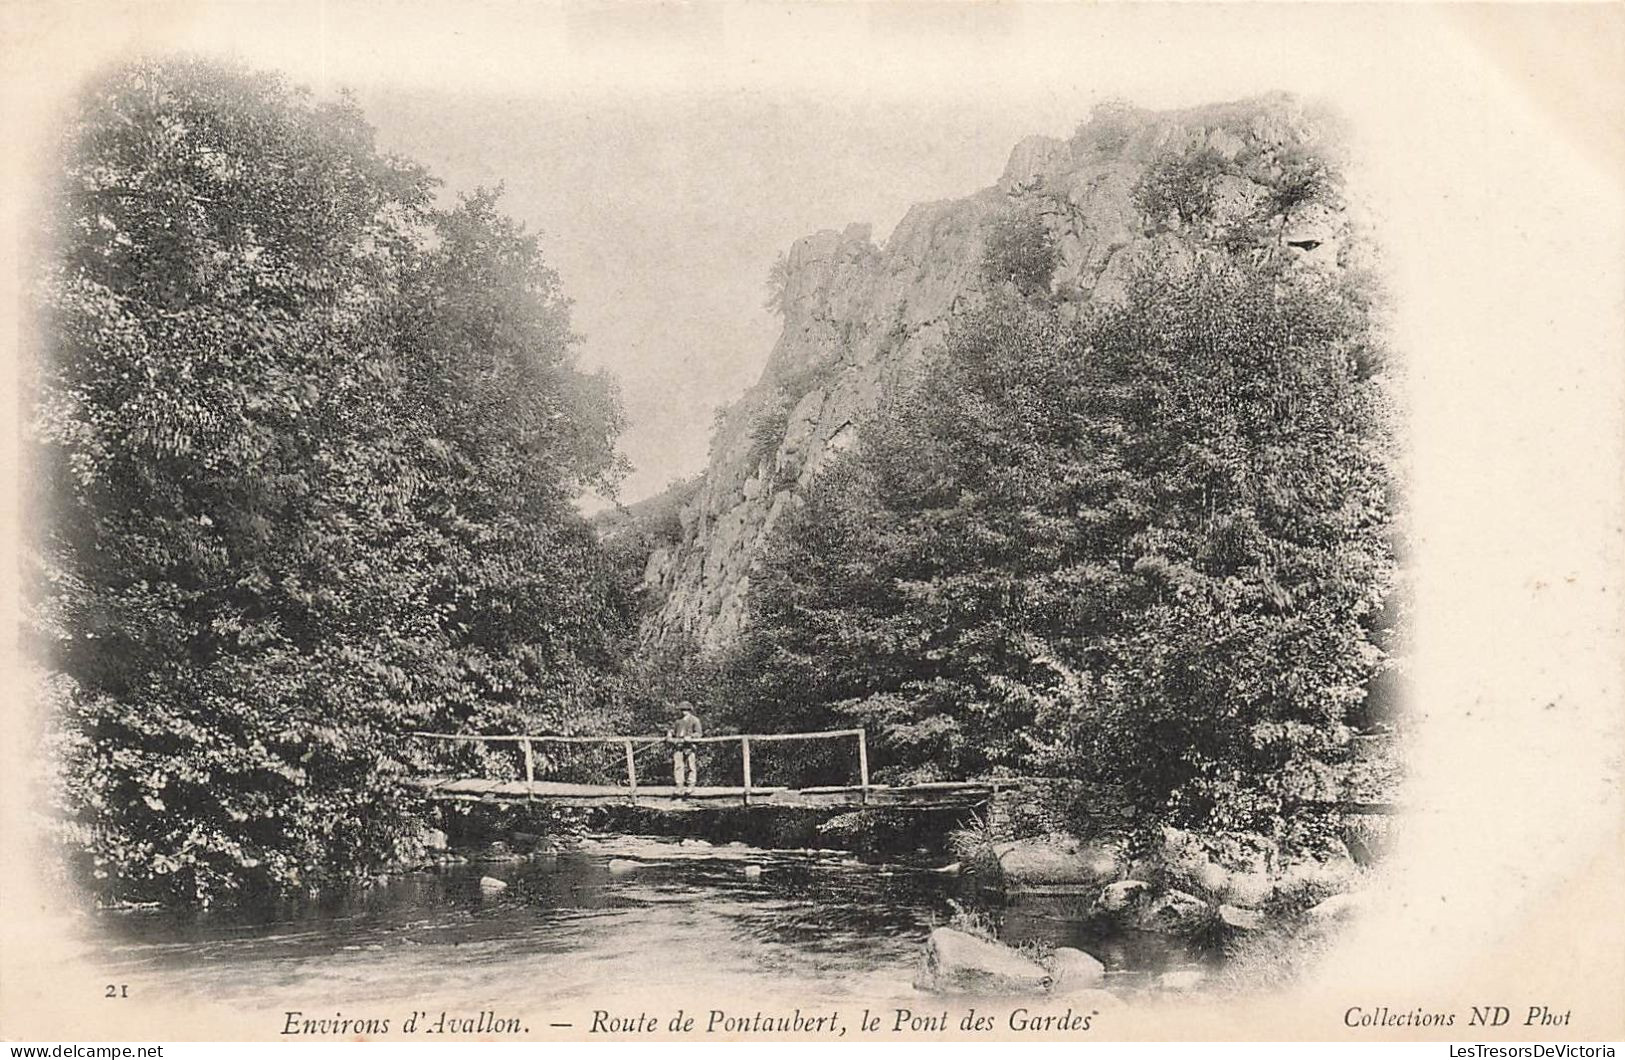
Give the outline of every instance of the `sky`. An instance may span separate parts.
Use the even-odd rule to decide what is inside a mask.
[[[1097,102],[1114,97],[1147,107],[1183,106],[1283,89],[1334,102],[1376,134],[1379,151],[1416,149],[1403,138],[1427,133],[1428,108],[1460,103],[1452,77],[1478,87],[1470,67],[1509,36],[1525,43],[1532,27],[1505,28],[1441,12],[1355,9],[1321,5],[1036,5],[977,3],[777,4],[671,3],[326,3],[151,4],[144,19],[126,16],[120,47],[186,47],[276,68],[321,92],[355,90],[383,145],[428,165],[454,191],[501,182],[507,210],[535,231],[572,300],[583,365],[617,377],[629,422],[621,446],[633,466],[620,498],[634,502],[703,469],[713,409],[736,398],[761,373],[777,332],[764,304],[767,269],[795,238],[825,228],[868,222],[882,240],[913,202],[964,196],[995,181],[1013,144],[1028,134],[1068,135]],[[60,7],[54,31],[76,40],[108,35],[108,7]],[[1570,60],[1571,77],[1584,80],[1589,71]],[[1501,56],[1500,80],[1518,75]]]

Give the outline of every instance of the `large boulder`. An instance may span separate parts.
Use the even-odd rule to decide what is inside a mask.
[[[971,994],[987,996],[1032,994],[1044,991],[1051,981],[1050,973],[1043,967],[1010,947],[953,928],[939,928],[932,931],[926,943],[923,964],[914,984],[920,990],[945,994]]]
[[[539,834],[522,831],[515,831],[509,834],[515,849],[529,853],[535,853],[546,844],[546,839]]]
[[[1290,865],[1276,881],[1276,889],[1303,907],[1358,888],[1364,877],[1362,870],[1349,857],[1335,857],[1322,860],[1305,860]]]
[[[1110,913],[1122,912],[1151,895],[1152,889],[1150,884],[1142,880],[1126,879],[1110,884],[1101,891],[1096,903],[1099,910]]]
[[[1253,931],[1264,927],[1264,915],[1256,910],[1225,904],[1219,906],[1217,912],[1218,918],[1229,928],[1236,931]]]
[[[1188,933],[1203,925],[1212,915],[1209,905],[1201,899],[1182,891],[1170,889],[1140,900],[1132,908],[1131,925],[1142,930],[1179,934]]]
[[[1079,991],[1096,989],[1105,979],[1105,969],[1103,963],[1086,952],[1074,948],[1060,947],[1055,950],[1051,963],[1051,993],[1057,995],[1070,995]]]
[[[1230,905],[1248,908],[1255,908],[1265,904],[1273,894],[1275,884],[1266,873],[1236,873],[1229,876],[1222,891],[1222,895]]]
[[[1195,896],[1172,888],[1155,888],[1138,880],[1124,880],[1106,887],[1095,901],[1095,912],[1106,915],[1120,925],[1145,932],[1164,932],[1173,935],[1185,935],[1201,928],[1213,918],[1212,906]]]
[[[1231,838],[1221,843],[1193,832],[1164,826],[1161,846],[1154,859],[1166,883],[1195,891],[1213,901],[1223,901],[1242,906],[1257,906],[1268,900],[1272,892],[1271,868],[1276,856],[1272,845],[1266,841],[1245,842],[1239,838]]]
[[[1209,902],[1188,893],[1174,888],[1158,888],[1139,880],[1123,880],[1105,887],[1097,897],[1094,908],[1097,913],[1106,914],[1123,926],[1140,930],[1179,934],[1191,932],[1207,923],[1213,914]]]
[[[999,844],[995,848],[1006,886],[1018,890],[1058,891],[1063,889],[1089,891],[1121,875],[1123,858],[1119,845],[1108,842],[1085,842],[1067,836],[1046,836]]]

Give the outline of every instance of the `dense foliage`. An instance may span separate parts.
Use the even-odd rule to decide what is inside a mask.
[[[335,885],[395,855],[412,842],[413,809],[399,782],[415,728],[584,727],[628,620],[625,592],[571,501],[586,484],[609,485],[617,474],[618,401],[608,382],[575,370],[566,302],[533,241],[482,192],[442,208],[421,168],[380,154],[354,102],[318,102],[276,78],[198,62],[135,62],[91,84],[65,125],[60,178],[42,215],[35,277],[37,364],[31,383],[32,500],[41,531],[31,554],[30,636],[46,675],[62,828],[85,878],[105,896],[189,901]]]
[[[1039,214],[1029,211],[1012,211],[989,225],[979,269],[983,280],[992,287],[1007,283],[1023,294],[1032,295],[1047,291],[1055,263],[1056,249],[1053,235]]]
[[[1326,275],[1210,253],[1195,268],[1149,267],[1132,283],[1123,305],[1096,308],[1072,324],[1045,300],[996,291],[961,322],[917,384],[886,404],[861,431],[862,443],[824,472],[752,578],[752,618],[732,670],[753,718],[797,728],[860,720],[879,736],[877,760],[898,763],[897,775],[965,776],[991,770],[1069,776],[1119,787],[1152,820],[1277,834],[1298,801],[1335,795],[1347,758],[1348,718],[1385,662],[1377,624],[1392,578],[1391,504],[1380,348],[1362,304]]]

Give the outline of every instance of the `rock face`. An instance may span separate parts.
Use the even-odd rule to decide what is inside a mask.
[[[927,939],[924,962],[915,984],[918,989],[939,993],[990,996],[1032,994],[1042,992],[1050,984],[1050,973],[1042,966],[1006,946],[952,928],[937,928]]]
[[[719,418],[708,468],[697,485],[685,483],[670,541],[648,555],[643,586],[656,603],[642,630],[646,643],[716,649],[730,645],[743,625],[753,562],[815,475],[836,454],[858,442],[864,415],[918,363],[983,290],[982,250],[992,223],[1016,215],[1040,220],[1055,250],[1049,293],[1071,314],[1090,302],[1122,299],[1132,273],[1144,266],[1178,270],[1243,229],[1254,253],[1278,255],[1308,268],[1333,268],[1348,249],[1342,212],[1318,203],[1280,206],[1280,190],[1296,160],[1318,150],[1320,132],[1295,101],[1283,95],[1169,113],[1104,107],[1070,139],[1031,137],[1017,145],[998,184],[960,200],[916,205],[881,245],[862,224],[820,232],[797,241],[775,270],[775,299],[784,327],[760,381]],[[1146,192],[1174,166],[1191,159],[1228,170],[1217,177],[1200,177],[1203,207],[1198,217]]]

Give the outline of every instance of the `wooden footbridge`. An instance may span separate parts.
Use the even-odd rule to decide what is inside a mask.
[[[859,808],[868,806],[924,809],[966,807],[986,803],[1000,793],[1020,789],[1020,781],[1011,780],[922,783],[896,786],[870,783],[865,730],[860,728],[803,733],[725,735],[688,738],[680,741],[683,745],[737,744],[739,748],[739,785],[683,787],[639,781],[637,754],[663,744],[674,750],[679,741],[659,736],[484,735],[419,732],[414,737],[442,743],[480,743],[497,750],[517,748],[522,755],[523,778],[498,779],[482,776],[441,776],[417,778],[412,783],[434,799],[483,803],[540,803],[569,806],[635,806],[680,811],[743,806],[753,808]],[[854,739],[857,784],[797,788],[759,785],[752,781],[752,744]],[[537,745],[606,745],[620,748],[624,760],[625,780],[607,784],[571,783],[537,779]]]

